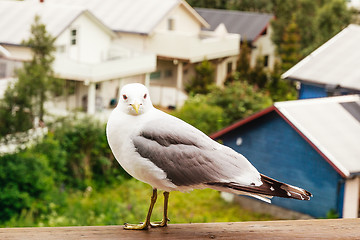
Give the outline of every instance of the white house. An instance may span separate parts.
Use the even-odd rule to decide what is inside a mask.
[[[194,8],[210,25],[210,29],[214,30],[223,24],[230,33],[239,34],[241,35],[241,45],[245,39],[251,48],[251,53],[250,66],[254,68],[257,58],[260,56],[264,58],[264,66],[273,69],[276,59],[276,49],[274,44],[271,39],[272,29],[270,23],[273,18],[274,20],[274,15],[266,13],[249,12],[229,10],[216,9]]]
[[[156,55],[149,53],[138,53],[121,45],[116,34],[85,8],[52,4],[43,4],[35,2],[0,1],[0,82],[13,76],[13,68],[20,66],[21,62],[31,59],[32,51],[23,45],[22,41],[30,38],[30,27],[36,15],[40,16],[40,21],[45,24],[49,33],[56,38],[55,45],[57,49],[53,66],[56,76],[65,80],[67,96],[58,98],[48,109],[66,109],[83,108],[92,115],[96,111],[108,106],[111,101],[118,98],[119,89],[124,82],[141,82],[145,83],[156,67]]]
[[[352,8],[358,11],[360,11],[360,0],[347,0],[347,6],[350,8]]]
[[[150,90],[154,103],[165,106],[182,104],[186,96],[184,86],[194,75],[194,66],[205,59],[212,61],[216,67],[216,84],[222,85],[228,73],[235,70],[239,47],[240,36],[236,34],[230,34],[223,27],[213,31],[203,31],[202,28],[210,27],[205,20],[183,0],[109,0],[105,1],[97,0],[46,0],[44,4],[64,4],[68,6],[80,6],[89,10],[116,34],[119,43],[129,49],[147,53],[157,54],[157,69],[150,76]]]

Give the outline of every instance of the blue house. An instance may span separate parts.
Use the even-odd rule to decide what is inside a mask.
[[[278,206],[316,217],[325,217],[331,211],[336,211],[340,217],[359,217],[360,185],[360,95],[355,95],[343,96],[301,100],[276,103],[272,106],[254,115],[244,119],[212,135],[213,139],[222,140],[223,144],[244,155],[261,173],[281,181],[304,188],[311,192],[315,196],[309,201],[301,201],[279,198],[273,198],[272,203]]]
[[[299,99],[323,97],[339,95],[356,94],[360,94],[360,39],[360,25],[351,24],[335,36],[313,52],[282,75],[282,78],[298,82],[300,87],[299,90]]]

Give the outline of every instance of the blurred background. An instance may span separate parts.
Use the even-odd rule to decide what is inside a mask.
[[[306,189],[313,193],[314,198],[308,202],[274,198],[272,206],[250,198],[225,194],[210,189],[185,193],[174,192],[170,195],[169,212],[171,223],[214,222],[284,219],[358,217],[360,198],[360,66],[360,0],[204,0],[200,1],[168,0],[0,0],[0,227],[94,225],[110,225],[139,221],[147,210],[151,187],[128,176],[114,158],[108,146],[105,134],[105,126],[108,116],[116,105],[121,87],[127,83],[140,82],[149,88],[152,101],[156,107],[180,118],[200,129],[211,137],[243,154],[263,173],[274,178]],[[152,219],[161,219],[162,204],[157,204]]]

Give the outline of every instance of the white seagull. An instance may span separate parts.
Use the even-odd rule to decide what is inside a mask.
[[[120,165],[133,177],[152,186],[153,192],[150,205],[146,219],[142,224],[125,224],[125,229],[146,229],[150,227],[165,227],[168,221],[167,210],[169,191],[180,191],[185,192],[194,189],[210,188],[231,193],[250,195],[268,201],[273,196],[305,200],[309,200],[312,195],[306,190],[283,183],[277,181],[261,174],[257,170],[244,156],[225,146],[218,143],[196,128],[177,118],[161,111],[153,107],[147,88],[143,84],[133,83],[124,86],[121,90],[118,105],[112,112],[108,120],[106,131],[108,142],[113,153]],[[154,223],[150,222],[151,213],[157,197],[157,189],[164,191],[164,212],[162,221]]]

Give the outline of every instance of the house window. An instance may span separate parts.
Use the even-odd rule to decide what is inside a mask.
[[[171,78],[173,75],[173,71],[170,69],[169,69],[164,72],[165,78]]]
[[[77,43],[77,29],[72,29],[71,32],[71,45],[76,45]]]
[[[173,31],[175,28],[174,24],[175,20],[173,18],[169,18],[168,21],[168,29],[169,31]]]
[[[150,73],[150,79],[154,79],[152,80],[156,79],[160,79],[161,77],[161,72],[159,71],[154,72]]]
[[[262,35],[266,35],[267,33],[267,28],[265,28],[261,34]]]
[[[268,67],[269,65],[269,55],[265,55],[264,58],[264,67]]]
[[[101,88],[101,83],[96,83],[95,88],[96,90],[100,90]]]
[[[230,74],[232,71],[232,62],[228,62],[227,65],[227,74]]]
[[[5,78],[6,76],[6,63],[0,63],[0,78]]]

